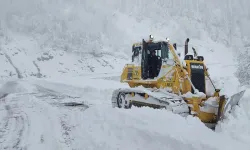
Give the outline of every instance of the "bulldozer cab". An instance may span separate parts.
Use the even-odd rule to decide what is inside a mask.
[[[141,61],[141,72],[142,70],[141,78],[145,80],[146,79],[150,78],[152,79],[158,76],[159,72],[160,72],[163,60],[170,59],[171,59],[172,56],[170,52],[169,51],[168,43],[164,41],[158,41],[154,42],[152,41],[146,42],[143,38],[142,43],[142,49],[141,54],[142,52]]]

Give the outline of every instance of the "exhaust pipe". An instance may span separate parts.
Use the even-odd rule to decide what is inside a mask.
[[[193,47],[192,47],[194,55],[194,57],[197,57],[198,55],[195,48]]]
[[[175,44],[174,42],[173,46],[175,49],[176,51],[177,49],[176,42]]]
[[[187,38],[185,42],[185,45],[184,56],[188,53],[188,46],[189,38]]]

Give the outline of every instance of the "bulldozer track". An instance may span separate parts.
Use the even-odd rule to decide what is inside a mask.
[[[119,107],[118,104],[118,97],[120,93],[122,93],[130,95],[131,93],[135,93],[135,95],[138,95],[143,98],[144,94],[148,94],[149,98],[152,98],[148,100],[145,99],[140,101],[141,102],[137,101],[135,102],[137,103],[133,105],[135,106],[139,106],[136,104],[141,103],[141,104],[138,105],[153,107],[160,108],[164,108],[168,110],[175,112],[173,113],[184,114],[189,112],[189,109],[185,101],[180,97],[176,95],[171,93],[167,93],[160,90],[147,89],[133,88],[122,88],[114,91],[112,97],[112,106],[115,107]],[[132,102],[129,103],[133,103],[133,100]]]

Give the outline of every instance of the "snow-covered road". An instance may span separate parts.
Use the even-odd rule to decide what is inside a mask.
[[[23,81],[10,81],[1,85],[0,94],[1,98],[0,103],[0,149],[46,149],[50,150],[63,149],[89,149],[87,145],[83,145],[84,141],[82,141],[86,135],[81,127],[85,122],[83,118],[83,112],[92,105],[98,105],[98,102],[103,103],[98,98],[97,91],[93,91],[91,87],[80,88],[58,83],[52,83],[44,81]],[[104,104],[110,103],[107,100]],[[88,105],[84,103],[90,102]],[[74,133],[71,133],[72,129]]]
[[[39,88],[34,85],[26,84],[23,82],[7,82],[2,88],[9,94],[1,99],[1,115],[0,136],[0,140],[1,145],[0,149],[57,149],[70,149],[71,145],[71,138],[69,133],[70,127],[67,123],[67,111],[69,113],[70,109],[66,109],[63,102],[59,100],[64,98],[59,94],[53,94],[53,91],[43,89]],[[83,105],[80,107],[74,107],[80,112],[84,111],[87,108]],[[62,110],[68,110],[65,112]],[[75,110],[71,110],[72,112]]]
[[[123,150],[132,149],[160,149],[179,150],[183,149],[188,150],[197,150],[204,149],[206,150],[219,149],[223,150],[238,149],[244,150],[250,147],[245,143],[237,139],[235,140],[228,135],[214,132],[204,126],[198,119],[191,117],[185,118],[168,112],[164,110],[156,110],[148,108],[134,108],[130,110],[116,109],[112,108],[110,98],[113,89],[103,88],[94,84],[88,84],[94,82],[94,80],[87,82],[81,81],[86,84],[75,86],[54,82],[39,80],[25,80],[9,81],[1,85],[0,94],[1,92],[0,109],[0,149],[47,150],[86,150],[108,150],[119,149]],[[108,83],[115,85],[113,80],[103,80],[102,84]],[[79,104],[75,106],[71,106],[71,104]],[[101,79],[97,80],[100,84]]]

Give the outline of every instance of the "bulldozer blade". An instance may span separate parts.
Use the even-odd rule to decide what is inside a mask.
[[[243,96],[246,90],[244,90],[242,91],[237,93],[231,96],[230,99],[229,98],[225,105],[223,111],[221,115],[221,119],[224,119],[225,117],[225,113],[229,112],[230,114],[230,112],[234,106],[235,106],[239,104],[239,102]]]

